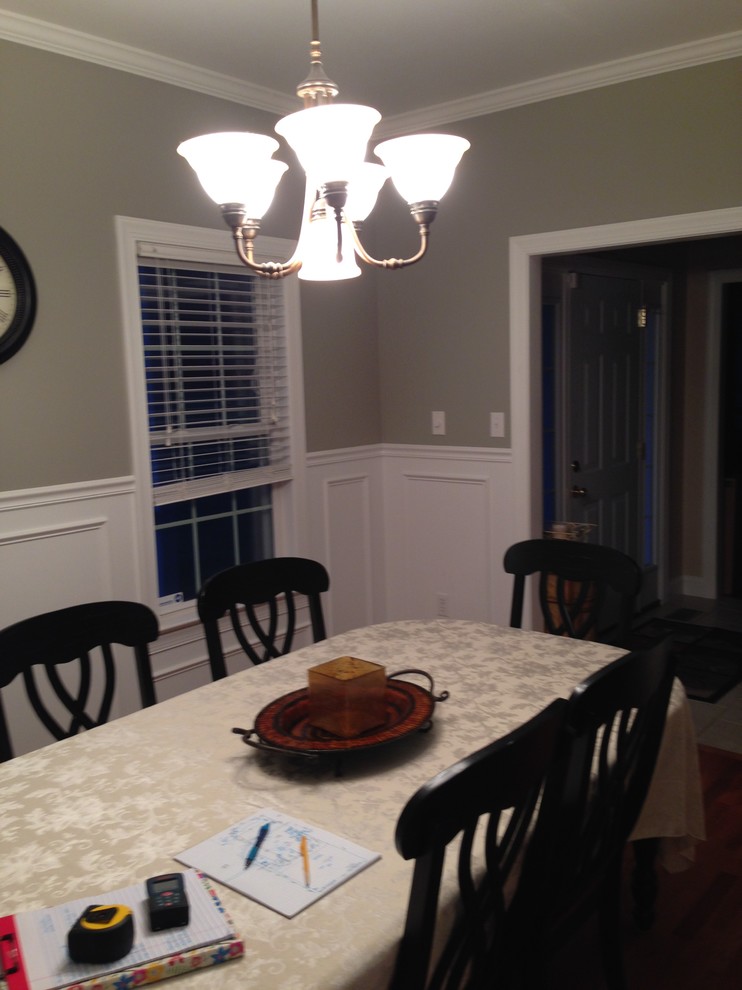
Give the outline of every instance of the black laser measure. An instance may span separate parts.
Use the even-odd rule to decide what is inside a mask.
[[[189,906],[185,891],[184,882],[182,873],[172,873],[150,877],[146,882],[150,927],[153,932],[175,927],[181,927],[187,925],[189,921]]]

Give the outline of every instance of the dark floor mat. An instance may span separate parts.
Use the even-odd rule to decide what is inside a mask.
[[[630,644],[632,649],[650,648],[655,642],[668,634],[672,635],[672,651],[677,663],[677,675],[685,686],[688,697],[710,703],[715,703],[742,680],[742,633],[711,627],[705,627],[666,618],[651,620],[635,630]]]
[[[689,608],[679,608],[669,613],[664,617],[669,620],[680,621],[684,622],[689,621],[701,614],[700,610]]]

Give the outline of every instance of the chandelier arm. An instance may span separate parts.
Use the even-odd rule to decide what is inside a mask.
[[[254,261],[253,248],[254,240],[260,226],[248,224],[244,226],[236,226],[232,228],[236,251],[241,263],[259,276],[272,279],[279,279],[299,271],[302,263],[300,259],[293,259],[288,262],[258,262]]]
[[[423,258],[426,253],[429,242],[429,229],[437,213],[438,201],[425,201],[423,202],[410,204],[410,212],[418,227],[420,241],[420,245],[416,254],[406,259],[398,259],[394,258],[378,260],[372,257],[362,245],[359,234],[359,225],[351,224],[356,251],[364,262],[373,266],[385,269],[396,269],[410,266]]]
[[[395,269],[407,267],[421,260],[427,251],[429,238],[428,224],[419,224],[420,242],[420,247],[415,255],[405,259],[390,258],[386,259],[374,259],[366,250],[361,243],[356,226],[352,226],[355,249],[361,259],[369,265],[385,269]]]

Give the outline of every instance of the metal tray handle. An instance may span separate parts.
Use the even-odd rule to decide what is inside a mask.
[[[288,750],[284,748],[272,745],[263,741],[258,734],[255,728],[247,729],[237,727],[233,727],[231,731],[241,736],[244,743],[249,746],[258,750],[262,751],[278,753],[284,756],[289,755],[293,755],[301,757],[305,759],[318,759],[320,755],[315,752],[308,752],[300,750]]]
[[[436,696],[433,677],[428,672],[421,669],[413,668],[408,668],[388,675],[387,679],[398,678],[408,674],[416,674],[425,677],[429,683],[428,691],[435,702],[439,702],[444,701],[450,697],[450,694],[446,689]]]

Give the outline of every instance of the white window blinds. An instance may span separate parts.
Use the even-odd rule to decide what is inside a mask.
[[[147,245],[139,244],[139,276],[154,504],[160,504],[284,480],[291,476],[289,402],[284,290],[280,282],[261,278],[238,266],[163,259],[160,247],[150,252]]]

